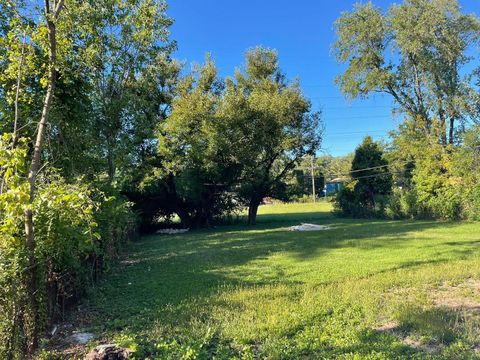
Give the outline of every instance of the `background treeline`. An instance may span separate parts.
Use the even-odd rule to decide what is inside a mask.
[[[287,197],[293,169],[304,155],[316,153],[321,141],[320,114],[310,112],[310,103],[303,95],[297,82],[289,82],[280,70],[276,51],[260,48],[248,51],[244,67],[227,79],[219,77],[213,61],[209,57],[189,74],[170,55],[177,45],[169,37],[170,18],[166,14],[166,4],[159,0],[111,0],[77,1],[49,0],[40,6],[28,1],[0,0],[0,213],[0,358],[20,358],[33,353],[46,330],[64,314],[64,308],[77,299],[140,226],[142,230],[153,230],[160,219],[180,218],[183,226],[206,226],[245,205],[249,208],[249,222],[254,224],[258,207],[264,196]]]
[[[297,82],[289,83],[279,69],[277,54],[272,50],[257,48],[247,52],[244,69],[236,72],[234,76],[224,79],[219,78],[214,63],[207,57],[205,64],[178,81],[172,107],[166,120],[160,122],[155,131],[158,146],[157,152],[143,163],[144,171],[132,179],[126,192],[130,198],[135,200],[135,207],[142,215],[142,225],[146,228],[157,225],[155,220],[161,217],[167,219],[176,214],[184,227],[207,226],[241,207],[248,206],[248,223],[255,224],[258,207],[264,197],[289,198],[288,185],[293,170],[303,156],[314,153],[319,147],[321,138],[320,113],[310,112],[310,102],[303,96]]]
[[[392,5],[388,11],[383,12],[370,3],[356,6],[353,11],[344,13],[336,22],[337,40],[334,47],[338,60],[347,65],[346,71],[336,80],[344,94],[351,98],[362,98],[374,93],[389,94],[393,99],[398,113],[405,117],[398,129],[391,134],[392,142],[383,145],[375,143],[368,137],[357,149],[348,174],[350,179],[337,198],[337,207],[344,215],[363,216],[386,216],[394,218],[480,219],[480,104],[478,54],[480,34],[480,24],[477,16],[461,14],[457,1],[425,0],[408,0],[400,5]]]

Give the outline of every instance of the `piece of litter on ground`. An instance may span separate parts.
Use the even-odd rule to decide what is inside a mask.
[[[51,332],[51,336],[54,336],[58,328],[58,327],[59,326],[55,325]]]
[[[187,229],[161,229],[157,231],[156,230],[156,234],[178,234],[185,233],[189,231],[188,227]]]
[[[329,226],[303,223],[300,225],[292,226],[287,229],[290,231],[318,231],[327,230],[331,228]]]
[[[95,335],[91,333],[85,332],[76,332],[71,335],[71,340],[75,343],[81,344],[83,345],[94,339]]]
[[[134,351],[130,349],[126,348],[122,348],[115,344],[103,344],[97,346],[86,355],[85,360],[112,359],[118,359],[118,360],[131,358],[129,357]]]

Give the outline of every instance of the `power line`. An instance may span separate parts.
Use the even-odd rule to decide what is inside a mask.
[[[379,109],[377,108],[391,109],[394,107],[392,106],[386,106],[388,105],[382,106],[373,105],[367,106],[369,105],[365,106],[345,106],[327,107],[323,107],[322,110],[342,110],[365,109],[369,109],[374,108]]]
[[[324,118],[327,120],[337,120],[356,119],[362,119],[366,120],[373,119],[392,119],[392,116],[384,115],[368,115],[348,116],[343,116],[331,117],[324,115]]]
[[[364,168],[360,169],[352,170],[347,173],[328,174],[324,174],[324,177],[328,176],[331,177],[336,176],[334,177],[348,176],[352,174],[352,173],[365,172],[363,171],[377,170],[390,167],[401,164],[403,165],[412,162],[412,160],[404,160],[402,161],[398,161],[394,164],[389,164],[372,167]],[[297,168],[297,170],[310,170],[310,168]],[[320,167],[314,167],[314,170],[322,170],[322,168]],[[364,177],[357,177],[354,179],[359,179]],[[385,173],[380,173],[382,174],[373,174],[376,175],[380,175]],[[370,177],[371,175],[367,176]]]
[[[340,99],[345,100],[345,97],[341,96],[327,96],[323,97],[319,96],[316,96],[312,97],[307,97],[310,99]]]
[[[386,172],[368,175],[357,177],[354,178],[354,180],[362,179],[371,178],[382,176],[389,175],[401,174],[403,172],[399,171],[393,171],[395,172],[390,171],[386,171]],[[328,177],[326,176],[317,176],[316,179],[325,179]],[[310,176],[304,174],[300,175],[306,179],[310,179]]]
[[[386,167],[393,166],[389,164],[385,165],[384,165],[372,167],[360,169],[349,171],[349,174],[363,171],[373,170]],[[320,167],[314,167],[314,170],[322,170],[322,168]],[[310,169],[304,168],[297,168],[300,170],[308,170]],[[343,174],[338,174],[341,175]]]
[[[348,100],[348,98],[344,96],[338,95],[334,96],[312,96],[308,98],[313,99],[326,99],[330,98],[339,99]],[[369,98],[371,102],[371,100],[374,100],[375,102],[375,98]],[[299,87],[302,88],[302,86]],[[352,100],[354,100],[353,98]]]
[[[381,132],[390,131],[388,130],[383,130],[377,129],[379,130],[369,130],[350,132],[330,132],[326,131],[327,134],[334,135],[342,135],[357,134],[372,133],[377,132]]]
[[[339,143],[347,143],[351,144],[355,143],[356,145],[357,141],[356,140],[360,137],[370,136],[373,138],[381,138],[385,136],[388,136],[388,132],[383,132],[385,133],[370,133],[348,134],[332,135],[326,134],[324,135],[324,139],[325,141],[329,140],[337,145]]]

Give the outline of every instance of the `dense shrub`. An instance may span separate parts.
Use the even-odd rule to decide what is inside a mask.
[[[75,296],[78,290],[90,281],[91,273],[85,262],[91,254],[100,253],[100,236],[94,214],[98,205],[92,198],[87,186],[80,184],[67,184],[59,178],[55,178],[39,190],[35,206],[35,223],[37,250],[36,256],[41,276],[39,288],[46,287],[45,299],[48,319],[50,319],[59,314],[68,299]]]
[[[463,139],[463,146],[453,155],[453,172],[457,180],[454,185],[462,202],[463,217],[473,220],[480,220],[480,124],[473,127],[464,134]]]
[[[361,217],[385,217],[395,219],[402,219],[406,218],[456,220],[461,219],[480,220],[480,126],[475,126],[465,132],[461,143],[456,145],[442,143],[438,141],[444,129],[438,123],[434,123],[427,131],[423,128],[410,122],[406,122],[400,128],[393,141],[393,151],[387,154],[391,160],[390,165],[384,167],[384,172],[379,171],[382,165],[379,150],[371,145],[366,146],[365,142],[358,148],[352,165],[351,176],[353,180],[347,183],[337,196],[335,207],[338,212],[346,216]],[[392,192],[387,191],[392,181],[382,175],[395,174]]]
[[[47,312],[48,318],[53,318],[63,310],[57,306],[63,306],[69,298],[78,299],[87,285],[95,281],[105,262],[116,257],[121,246],[133,235],[135,227],[135,218],[131,212],[129,203],[111,189],[102,191],[87,183],[78,182],[74,184],[67,184],[60,178],[56,177],[40,190],[37,199],[35,217],[38,257],[38,263],[43,264],[42,272],[45,276],[44,282],[50,292],[47,296]]]
[[[366,202],[362,193],[358,190],[357,181],[351,181],[346,183],[338,193],[335,199],[334,206],[334,210],[338,215],[361,218],[378,217],[384,217],[386,213],[391,197],[383,194],[376,194],[371,198],[372,202]]]
[[[97,186],[97,190],[94,192],[93,197],[98,205],[94,214],[95,219],[97,223],[97,230],[101,240],[100,243],[101,246],[100,253],[108,259],[112,259],[116,257],[124,244],[129,240],[135,237],[138,223],[138,217],[132,211],[133,204],[127,201],[127,199],[112,187],[104,188],[100,191]]]
[[[462,185],[462,208],[463,214],[465,219],[476,221],[480,221],[480,182],[468,188]]]
[[[393,219],[398,219],[413,218],[418,217],[417,198],[416,194],[414,190],[404,189],[398,188],[394,188],[391,195],[388,197],[388,201],[386,205],[385,212],[385,217]]]
[[[53,321],[63,314],[65,306],[80,296],[88,285],[95,280],[104,263],[115,256],[123,243],[132,235],[135,229],[135,218],[130,209],[130,204],[111,189],[101,189],[93,184],[83,181],[67,182],[58,175],[48,174],[40,179],[36,197],[33,205],[36,243],[35,258],[38,292],[36,296],[39,309],[38,317],[44,329]],[[0,195],[0,315],[0,358],[14,358],[25,349],[33,316],[27,297],[26,272],[29,265],[25,243],[24,220],[24,211],[28,205],[28,186],[26,186],[25,154],[27,150],[26,143],[22,141],[15,149],[10,149],[7,137],[3,137],[0,143],[0,168],[5,170]]]
[[[384,159],[382,150],[378,144],[373,141],[371,137],[366,137],[361,145],[356,149],[351,168],[351,176],[353,180],[346,184],[337,195],[335,209],[344,216],[365,217],[384,216],[386,207],[388,202],[388,196],[391,192],[392,186],[392,176],[388,168],[388,162]]]
[[[441,123],[435,122],[428,128],[421,124],[408,121],[401,125],[394,138],[393,145],[393,152],[389,155],[400,165],[395,180],[399,187],[395,190],[390,199],[387,211],[388,216],[394,218],[423,218],[453,220],[458,219],[474,218],[478,208],[478,195],[475,190],[480,182],[479,169],[480,171],[478,152],[475,150],[480,143],[478,127],[474,127],[465,132],[463,141],[456,145],[439,142],[444,132],[444,128]]]

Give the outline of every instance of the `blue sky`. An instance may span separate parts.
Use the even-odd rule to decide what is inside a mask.
[[[370,135],[376,139],[386,138],[388,132],[396,127],[402,119],[391,115],[391,97],[378,95],[366,100],[347,102],[333,83],[336,76],[342,72],[342,68],[329,53],[335,38],[333,24],[343,11],[352,9],[355,0],[243,0],[239,1],[227,0],[170,0],[168,14],[176,20],[171,30],[173,39],[178,42],[178,50],[174,56],[188,64],[202,62],[206,53],[211,52],[222,76],[231,75],[235,68],[243,65],[245,50],[260,45],[277,49],[280,59],[280,66],[290,80],[299,76],[303,91],[311,101],[314,109],[322,109],[326,129],[323,144],[323,151],[334,156],[343,155],[354,150],[365,135]],[[474,12],[480,15],[480,0],[461,0],[460,2],[465,12]],[[373,2],[378,6],[386,8],[395,1],[378,0]]]

